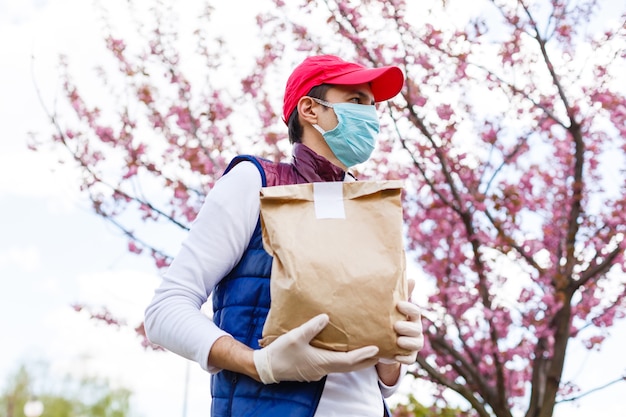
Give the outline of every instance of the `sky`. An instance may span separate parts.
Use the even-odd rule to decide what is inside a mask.
[[[57,56],[64,52],[74,59],[76,72],[91,71],[103,50],[93,47],[102,44],[97,16],[92,3],[82,0],[0,0],[0,158],[0,392],[4,391],[10,377],[20,364],[49,364],[48,374],[55,376],[70,373],[77,376],[88,374],[109,378],[112,383],[125,386],[133,390],[132,404],[135,416],[207,416],[210,404],[209,377],[199,366],[169,353],[144,351],[131,328],[139,322],[160,278],[151,261],[128,253],[125,239],[113,228],[93,214],[87,203],[78,193],[76,170],[58,163],[58,156],[50,152],[31,152],[26,147],[26,139],[31,131],[46,136],[51,129],[37,97],[36,84],[46,104],[51,106],[59,94]],[[613,336],[599,352],[588,352],[574,345],[567,359],[567,376],[575,376],[585,370],[584,386],[592,389],[624,374],[623,346],[626,341],[626,325],[622,322],[613,330]],[[556,409],[555,417],[580,417],[589,415],[626,416],[625,386],[622,382],[572,404],[561,405]],[[132,325],[118,329],[97,324],[70,308],[76,302],[107,307]],[[38,380],[34,391],[50,389],[50,382]],[[118,0],[109,0],[110,7],[125,3]],[[408,381],[401,391],[412,389]],[[238,10],[237,19],[244,18]]]

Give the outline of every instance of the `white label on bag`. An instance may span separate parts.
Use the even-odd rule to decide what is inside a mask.
[[[343,182],[319,182],[317,183],[313,183],[314,191],[314,202],[316,217],[318,219],[332,218],[345,219],[345,212],[343,196]]]

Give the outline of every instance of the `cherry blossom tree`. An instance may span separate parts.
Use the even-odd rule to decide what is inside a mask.
[[[282,87],[290,69],[308,54],[333,53],[369,66],[397,64],[406,73],[406,84],[398,97],[380,106],[383,126],[379,146],[373,158],[356,172],[363,179],[397,178],[405,180],[404,207],[408,255],[420,272],[415,298],[423,309],[426,345],[410,373],[433,384],[437,400],[443,404],[456,392],[455,402],[473,416],[551,417],[557,403],[585,395],[573,381],[563,380],[566,353],[571,342],[583,342],[588,349],[599,349],[616,321],[626,313],[625,233],[626,229],[626,102],[624,98],[626,39],[624,8],[602,16],[602,2],[585,0],[492,0],[462,1],[344,0],[271,0],[256,20],[258,27],[244,49],[232,49],[216,28],[215,11],[208,2],[196,23],[192,41],[183,42],[175,24],[176,6],[159,3],[141,17],[137,37],[122,38],[104,12],[107,45],[117,68],[97,72],[107,93],[97,95],[75,81],[69,60],[62,60],[64,90],[71,110],[47,109],[56,132],[52,139],[32,143],[34,148],[62,147],[82,172],[82,189],[96,213],[117,226],[128,238],[128,250],[153,256],[158,267],[166,267],[174,251],[163,238],[171,230],[187,230],[206,194],[232,156],[244,152],[282,161],[290,155],[285,126],[280,119]]]

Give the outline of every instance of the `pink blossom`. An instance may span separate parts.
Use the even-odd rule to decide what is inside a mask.
[[[131,240],[128,244],[128,249],[131,253],[140,254],[143,252],[142,248],[138,247],[136,243],[136,242]]]
[[[169,115],[173,115],[176,116],[176,125],[184,131],[189,132],[193,132],[194,128],[194,123],[192,117],[188,108],[184,108],[179,106],[173,106],[170,110]]]
[[[112,128],[108,127],[97,126],[95,130],[96,135],[100,138],[101,141],[107,143],[116,141],[115,140],[114,133]]]
[[[152,92],[150,86],[146,85],[142,85],[138,90],[137,93],[138,99],[142,102],[146,104],[148,104],[153,103],[154,99],[153,101]]]
[[[131,177],[136,175],[138,172],[138,165],[136,164],[132,164],[130,165],[129,165],[126,172],[123,177],[125,179],[127,179]]]
[[[451,116],[455,113],[454,112],[451,106],[447,104],[443,104],[438,106],[437,105],[436,112],[440,119],[445,120],[450,120]]]

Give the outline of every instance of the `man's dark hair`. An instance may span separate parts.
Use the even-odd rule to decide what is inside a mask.
[[[300,143],[302,138],[303,128],[300,123],[298,117],[298,113],[297,108],[292,111],[289,117],[288,124],[288,132],[290,143]],[[320,99],[325,100],[326,94],[332,85],[329,84],[321,84],[323,85],[316,86],[311,89],[307,95],[307,96]]]

